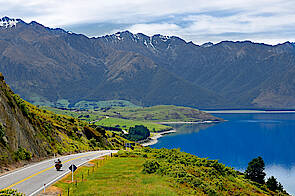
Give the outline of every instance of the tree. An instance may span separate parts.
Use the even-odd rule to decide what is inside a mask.
[[[277,190],[284,192],[285,192],[285,191],[282,184],[279,182],[278,183],[278,189]]]
[[[265,165],[263,160],[260,156],[256,158],[255,158],[251,161],[248,164],[248,166],[245,172],[245,177],[249,179],[258,183],[263,184],[265,183],[264,179],[266,174],[265,175],[264,168],[265,170]]]
[[[271,176],[271,177],[267,179],[266,184],[268,188],[272,191],[276,191],[278,188],[278,183],[275,177],[273,176]]]
[[[273,176],[271,176],[271,177],[267,179],[266,184],[268,188],[272,191],[277,191],[275,190],[284,191],[283,187],[280,182],[278,182],[276,178]]]
[[[131,127],[129,128],[129,132],[127,136],[126,137],[128,140],[135,141],[143,140],[149,137],[150,136],[150,132],[147,127],[146,127],[142,125],[135,125],[135,127]]]

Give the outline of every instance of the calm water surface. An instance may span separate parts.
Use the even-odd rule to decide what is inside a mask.
[[[260,155],[264,159],[266,166],[266,170],[267,176],[273,175],[283,184],[285,189],[290,193],[295,195],[295,113],[289,114],[284,113],[282,114],[214,114],[217,116],[227,120],[227,122],[210,125],[172,125],[177,129],[176,133],[168,135],[159,139],[159,142],[151,147],[158,148],[179,148],[183,151],[202,157],[207,157],[210,159],[216,159],[228,166],[230,166],[243,171],[247,166],[248,162]]]

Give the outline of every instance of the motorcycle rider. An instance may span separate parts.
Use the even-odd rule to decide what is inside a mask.
[[[57,170],[58,172],[60,170],[62,166],[61,161],[59,158],[56,162],[55,160],[55,167]]]
[[[59,158],[56,162],[57,164],[61,164],[61,160]]]

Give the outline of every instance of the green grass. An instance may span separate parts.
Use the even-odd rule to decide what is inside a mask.
[[[125,130],[129,130],[130,127],[134,127],[136,125],[142,125],[147,127],[151,132],[158,131],[168,130],[172,128],[171,127],[164,125],[154,123],[150,122],[138,121],[134,120],[130,120],[115,118],[105,118],[95,123],[97,125],[109,127],[117,127],[121,128]]]
[[[108,160],[101,166],[96,169],[92,173],[92,168],[84,167],[75,172],[75,175],[78,180],[77,187],[71,185],[71,189],[70,195],[80,196],[85,195],[128,195],[167,195],[172,196],[177,194],[180,190],[174,186],[169,177],[164,177],[157,175],[152,175],[144,174],[141,172],[143,168],[143,164],[145,160],[142,158],[112,158]],[[70,180],[72,176],[68,176],[57,183],[54,186],[61,188],[63,191],[63,195],[66,195]],[[85,177],[85,181],[81,182],[82,172]],[[88,170],[90,170],[90,174],[91,175],[87,176]]]

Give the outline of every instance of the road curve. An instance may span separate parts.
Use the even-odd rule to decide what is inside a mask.
[[[54,167],[54,159],[47,160],[19,169],[15,171],[0,177],[0,190],[8,188],[16,189],[20,192],[25,193],[26,196],[32,196],[38,193],[43,190],[44,186],[48,186],[56,181],[70,172],[69,167],[71,164],[75,164],[78,167],[89,161],[105,155],[108,155],[112,153],[116,153],[118,151],[110,150],[105,150],[101,151],[94,151],[83,153],[75,154],[61,157],[57,157],[62,161],[63,166],[61,171],[57,171]]]

